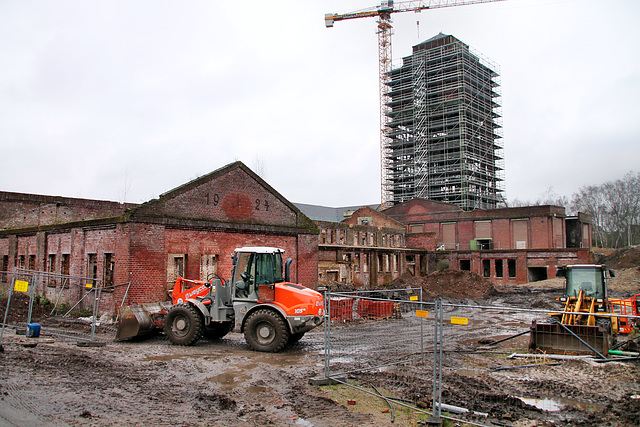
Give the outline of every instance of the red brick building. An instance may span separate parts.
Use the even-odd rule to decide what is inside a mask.
[[[406,226],[407,247],[419,247],[435,252],[438,261],[448,261],[449,268],[474,271],[498,283],[518,284],[555,277],[556,265],[590,262],[591,218],[584,214],[567,218],[564,207],[552,206],[537,206],[465,211],[452,204],[424,199],[414,199],[387,209],[383,213]]]
[[[320,231],[318,246],[318,282],[323,285],[342,284],[351,284],[357,287],[367,288],[386,285],[407,271],[414,275],[424,275],[427,250],[421,249],[407,248],[405,226],[389,217],[369,207],[362,207],[340,222],[316,221]]]
[[[167,300],[167,292],[178,275],[192,279],[205,279],[213,273],[229,278],[232,266],[231,256],[235,248],[246,246],[272,246],[285,249],[285,256],[293,258],[291,273],[292,280],[311,287],[316,286],[318,270],[317,247],[318,228],[310,219],[241,162],[236,162],[165,193],[158,198],[140,205],[124,205],[119,203],[0,192],[0,271],[11,271],[16,267],[99,279],[105,286],[132,281],[127,303]],[[123,297],[118,290],[101,303],[103,308],[110,308]]]

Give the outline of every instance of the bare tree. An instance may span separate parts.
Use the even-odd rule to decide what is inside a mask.
[[[259,176],[263,179],[266,179],[266,168],[267,170],[266,164],[263,157],[260,155],[256,154],[256,156],[253,163],[253,171]]]
[[[606,238],[607,230],[607,226],[605,218],[607,217],[606,210],[606,206],[603,194],[597,186],[586,186],[581,188],[578,192],[573,194],[571,206],[574,212],[583,212],[590,215],[593,221],[592,227],[594,240],[596,246],[603,247],[607,246]]]
[[[639,243],[640,237],[638,231],[640,223],[640,173],[636,174],[629,172],[623,178],[605,183],[599,186],[589,186],[583,187],[573,195],[571,206],[573,210],[584,212],[592,216],[594,238],[596,246],[605,247],[615,247],[628,246]]]

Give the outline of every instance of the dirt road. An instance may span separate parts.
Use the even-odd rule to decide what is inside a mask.
[[[172,345],[161,336],[142,342],[110,342],[106,347],[86,348],[67,342],[37,345],[34,349],[8,344],[0,357],[0,426],[50,425],[91,426],[118,425],[192,426],[205,425],[271,425],[294,426],[366,425],[367,418],[347,411],[340,405],[318,396],[317,390],[307,384],[309,378],[322,371],[321,333],[307,337],[298,345],[281,354],[256,353],[247,348],[241,335],[232,334],[216,344],[202,341],[195,346],[186,348]]]
[[[143,341],[113,342],[113,331],[98,331],[97,339],[108,343],[103,347],[78,347],[74,341],[41,342],[35,348],[8,344],[0,355],[0,426],[113,426],[146,425],[165,426],[244,425],[313,426],[418,426],[426,417],[418,412],[397,407],[393,424],[385,400],[344,386],[309,386],[308,379],[323,374],[323,332],[321,328],[307,334],[301,342],[279,354],[260,353],[249,350],[240,334],[232,333],[219,342],[201,341],[191,348],[172,345],[161,335]],[[499,370],[494,368],[515,368],[528,363],[551,363],[555,360],[517,360],[506,357],[512,352],[527,352],[527,336],[501,343],[492,350],[483,350],[479,338],[491,339],[503,336],[508,323],[502,315],[486,316],[481,324],[472,324],[460,341],[452,344],[443,361],[443,401],[488,415],[467,419],[486,424],[491,421],[513,426],[576,425],[639,426],[640,422],[640,363],[566,361],[527,369]],[[427,363],[396,366],[350,375],[347,381],[370,388],[374,385],[385,394],[427,407],[431,400],[431,366]],[[509,290],[483,300],[464,300],[472,304],[521,306],[550,309],[559,283],[549,282],[540,289]],[[634,281],[632,287],[612,290],[622,294],[637,293]],[[42,341],[48,339],[47,330],[43,329]]]

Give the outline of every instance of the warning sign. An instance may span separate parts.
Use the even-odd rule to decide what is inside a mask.
[[[14,284],[14,291],[21,292],[27,292],[28,290],[28,282],[26,281],[20,280],[16,280]]]
[[[428,317],[429,312],[425,310],[417,310],[416,312],[416,316],[419,317],[424,317],[424,318]]]
[[[468,318],[460,317],[451,317],[451,324],[464,325],[468,325]]]

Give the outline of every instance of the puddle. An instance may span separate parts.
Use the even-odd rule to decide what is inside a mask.
[[[532,398],[516,397],[524,403],[528,405],[533,406],[541,410],[551,412],[555,412],[560,411],[566,407],[557,401],[550,399],[545,398],[543,399]]]
[[[515,397],[524,403],[535,407],[541,410],[549,412],[557,412],[570,407],[590,412],[596,412],[601,411],[606,407],[604,405],[572,399],[552,397],[534,398],[528,398],[516,396]]]
[[[177,355],[171,354],[173,355],[165,355],[153,356],[142,359],[140,360],[144,362],[151,361],[170,361],[180,359],[185,359],[194,357],[191,355]]]
[[[225,391],[229,391],[235,388],[236,385],[249,379],[251,377],[240,371],[228,371],[212,377],[207,378],[206,381],[210,382],[214,382],[220,384]]]
[[[472,369],[468,369],[462,368],[464,369],[458,369],[454,372],[462,376],[470,377],[474,378],[478,376],[480,370]]]
[[[266,392],[269,390],[269,387],[261,386],[250,386],[246,388],[246,390],[248,393],[255,394],[259,393]]]

